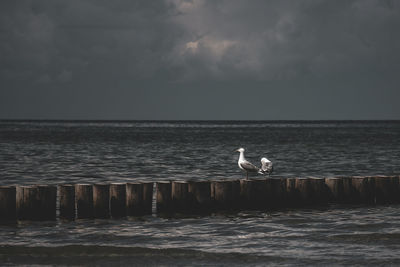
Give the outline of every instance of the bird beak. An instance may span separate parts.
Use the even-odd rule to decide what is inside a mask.
[[[239,152],[239,149],[237,149],[233,152]]]

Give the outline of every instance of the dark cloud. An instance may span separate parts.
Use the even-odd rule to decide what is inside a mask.
[[[290,1],[202,1],[165,0],[147,1],[49,1],[6,1],[0,1],[0,118],[101,119],[399,119],[400,109],[395,100],[400,98],[398,83],[400,37],[397,33],[400,25],[400,4],[395,1],[364,0],[344,1],[312,0]]]
[[[345,74],[349,72],[358,72],[374,70],[384,71],[400,58],[396,51],[400,41],[395,34],[400,23],[400,8],[393,2],[369,1],[254,1],[251,5],[243,1],[218,1],[212,6],[195,1],[191,4],[181,1],[182,15],[177,19],[186,29],[186,38],[192,42],[179,63],[189,69],[198,67],[188,76],[200,74],[205,69],[216,76],[241,77],[246,76],[260,80],[289,79],[305,75],[328,76]]]

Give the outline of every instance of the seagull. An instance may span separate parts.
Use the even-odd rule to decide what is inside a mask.
[[[253,172],[256,173],[261,171],[260,169],[245,159],[244,154],[245,149],[244,148],[240,148],[236,150],[236,152],[240,152],[238,163],[239,168],[245,171],[246,171],[246,179],[248,179],[248,174],[249,172]]]
[[[271,161],[264,157],[261,160],[261,167],[259,173],[262,174],[268,174],[268,175],[272,174],[273,170],[273,165]]]

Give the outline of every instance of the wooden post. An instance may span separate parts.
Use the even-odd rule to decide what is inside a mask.
[[[60,218],[65,219],[71,220],[75,219],[75,185],[66,184],[64,185],[60,185],[58,186],[59,198],[60,208],[59,206],[60,212]]]
[[[299,197],[300,204],[307,205],[311,204],[312,202],[312,189],[311,185],[310,180],[309,178],[296,178],[295,183],[295,187],[297,192],[298,192],[300,199]]]
[[[190,202],[188,190],[188,182],[184,181],[173,181],[171,187],[171,195],[172,205],[173,211],[183,213],[187,212],[191,203]]]
[[[116,218],[118,218],[126,216],[126,184],[124,183],[112,183],[110,186],[110,213],[111,217]]]
[[[15,221],[16,219],[16,187],[14,186],[0,186],[0,221]]]
[[[16,217],[18,220],[22,220],[26,218],[27,205],[25,204],[24,197],[24,188],[27,186],[16,186]]]
[[[251,205],[250,209],[265,209],[267,206],[268,202],[267,200],[271,193],[270,183],[267,184],[267,179],[253,179],[251,180],[250,181],[250,192],[249,190],[250,196]]]
[[[375,202],[374,183],[374,179],[362,176],[352,176],[351,179],[352,189],[353,193],[352,198],[352,203],[361,203],[366,204]]]
[[[94,218],[109,218],[110,216],[109,199],[110,201],[110,185],[108,184],[94,184],[93,187],[93,200],[94,214]]]
[[[285,179],[277,178],[268,178],[266,180],[267,196],[266,194],[267,202],[267,208],[272,209],[274,209],[285,206],[284,199],[284,195],[285,191],[286,183]]]
[[[343,178],[329,177],[327,178],[325,178],[325,185],[327,186],[328,190],[328,195],[329,201],[335,203],[339,203],[344,202],[344,193]]]
[[[16,186],[16,214],[18,220],[38,220],[39,216],[40,202],[38,196],[38,186]]]
[[[89,218],[93,218],[93,189],[92,185],[88,184],[76,184],[75,187],[76,204],[77,216],[78,219]]]
[[[37,185],[37,190],[38,196],[37,194],[39,205],[38,220],[56,220],[56,210],[57,192],[57,188],[56,186],[48,185],[39,185],[38,187]]]
[[[339,177],[342,179],[343,185],[343,202],[346,203],[353,203],[354,199],[353,200],[354,196],[352,182],[352,178],[350,177]]]
[[[328,190],[325,184],[325,179],[323,178],[313,177],[309,177],[309,181],[311,189],[311,203],[314,205],[323,205],[327,203],[328,201]]]
[[[126,205],[127,215],[130,216],[140,216],[144,214],[143,195],[143,183],[138,182],[134,182],[132,183],[127,183],[126,188]]]
[[[400,177],[398,176],[391,176],[393,188],[394,199],[394,203],[400,203]]]
[[[234,197],[239,197],[234,195],[238,193],[235,184],[237,185],[237,181],[235,180],[217,180],[211,182],[211,196],[214,203],[214,208],[217,210],[231,210],[236,208],[235,203],[234,205],[235,201]]]
[[[153,195],[153,191],[154,183],[152,182],[143,182],[143,214],[152,214]]]
[[[252,207],[251,190],[251,180],[245,179],[241,179],[240,182],[240,197],[241,201],[240,206],[241,209],[249,209]]]
[[[18,186],[16,190],[16,208],[17,218],[20,220],[56,220],[56,193],[57,191],[56,186],[42,185],[37,186]]]
[[[172,186],[170,181],[161,181],[156,183],[157,192],[156,193],[156,207],[157,213],[167,213],[171,211],[171,190],[172,190],[171,186]]]
[[[271,190],[268,188],[266,179],[253,179],[247,180],[243,179],[240,180],[241,192],[241,196],[245,209],[250,209],[250,210],[267,208],[268,201],[267,197]]]
[[[374,179],[375,185],[375,197],[376,203],[381,204],[386,204],[397,203],[398,201],[399,187],[398,183],[399,183],[398,177],[394,176],[375,176],[370,178]]]
[[[240,180],[234,179],[236,180],[229,180],[231,181],[232,189],[232,207],[230,207],[234,210],[239,210],[241,207],[241,201],[242,203],[241,196],[241,187]]]
[[[296,188],[296,178],[287,178],[286,180],[286,184],[284,196],[285,200],[284,202],[286,207],[294,207],[299,205],[299,198],[300,200],[299,194]]]
[[[192,204],[190,212],[196,214],[198,214],[207,213],[211,211],[211,182],[209,181],[190,181],[188,187],[188,191],[190,195],[192,200]]]

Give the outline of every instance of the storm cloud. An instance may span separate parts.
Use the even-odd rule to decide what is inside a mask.
[[[72,1],[0,1],[0,119],[257,119],[399,119],[400,111],[399,105],[400,35],[400,3],[389,0],[322,1],[318,0],[280,1],[193,1],[171,0],[141,1],[94,1],[90,0]]]

